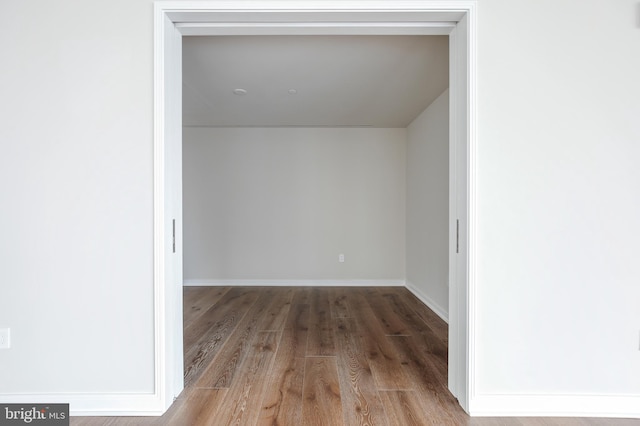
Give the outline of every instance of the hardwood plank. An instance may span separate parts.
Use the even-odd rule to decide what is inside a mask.
[[[243,361],[251,351],[251,342],[254,336],[259,330],[260,324],[264,317],[272,299],[273,293],[273,289],[265,289],[256,302],[251,306],[237,326],[234,332],[220,349],[209,365],[202,373],[195,383],[194,387],[205,388],[229,388],[233,381],[239,368]]]
[[[209,308],[217,303],[230,289],[230,287],[184,287],[183,310],[183,323],[185,328],[189,326],[203,314],[208,311]]]
[[[292,301],[292,304],[310,304],[311,291],[312,287],[296,287]]]
[[[436,370],[439,375],[440,380],[445,383],[447,382],[448,372],[448,350],[441,341],[434,338],[433,335],[432,330],[428,329],[420,333],[415,333],[412,337],[421,354]]]
[[[228,339],[232,335],[238,324],[246,314],[248,309],[254,305],[259,295],[258,290],[244,289],[240,291],[233,289],[225,294],[223,298],[198,319],[191,328],[185,330],[184,381],[186,387],[196,381],[200,375],[209,365]],[[187,346],[187,341],[192,341],[198,332],[202,333],[200,338],[189,346]]]
[[[414,311],[427,325],[442,342],[448,345],[448,324],[436,314],[407,289],[404,289],[397,293],[399,298],[401,298],[407,305],[411,307]]]
[[[439,419],[427,415],[415,391],[380,391],[380,396],[388,417],[390,426],[419,426],[439,424]]]
[[[386,335],[410,335],[411,333],[404,321],[399,317],[388,302],[383,296],[386,294],[390,295],[395,294],[397,288],[392,287],[388,288],[365,288],[361,289],[367,301],[375,313],[378,320],[381,324]]]
[[[377,391],[372,373],[360,337],[357,333],[357,324],[353,318],[337,318],[336,323],[336,338],[338,351],[337,360],[343,407],[343,415],[346,425],[388,425],[388,421]]]
[[[413,389],[413,386],[400,362],[400,359],[396,350],[389,340],[377,319],[374,313],[364,297],[360,294],[352,308],[358,327],[358,333],[360,337],[370,366],[378,389],[393,390],[406,390]]]
[[[326,425],[329,426],[339,426],[344,424],[342,413],[343,413],[336,361],[336,357],[307,357],[305,364],[304,384],[303,389],[302,424],[306,426]]]
[[[269,374],[269,381],[262,400],[261,409],[257,425],[302,425],[303,390],[305,359],[295,357],[295,351],[288,345],[289,335],[286,329],[283,334],[273,366]],[[290,333],[294,332],[289,328]]]
[[[274,289],[275,294],[271,303],[260,326],[260,330],[267,331],[282,330],[285,321],[288,316],[293,296],[295,292],[293,288],[280,288],[278,289]]]
[[[256,425],[300,425],[304,424],[302,418],[303,394],[304,373],[305,369],[305,358],[295,358],[290,361],[275,361],[276,367],[270,375],[271,379],[267,387],[261,406],[261,411]]]
[[[429,357],[437,368],[444,382],[447,382],[448,366],[448,349],[446,344],[422,319],[415,310],[408,306],[396,292],[385,292],[380,296],[385,299],[395,314],[404,321],[409,331],[409,334],[413,336],[416,343],[420,345],[421,350],[425,357]],[[423,311],[428,309],[425,305]]]
[[[185,398],[176,401],[172,406],[168,412],[159,419],[161,424],[176,425],[197,425],[212,424],[212,420],[216,418],[219,407],[227,392],[227,389],[204,389],[190,388]]]
[[[277,332],[259,331],[251,342],[252,352],[243,362],[238,371],[238,376],[229,389],[216,415],[211,424],[222,425],[241,424],[254,425],[259,417],[261,406],[259,402],[262,398],[267,382],[266,378],[271,367],[272,360],[277,350]]]
[[[335,351],[334,332],[330,314],[329,291],[325,288],[321,288],[315,287],[311,289],[310,300],[310,320],[307,350],[307,356],[335,356]]]
[[[305,357],[306,355],[309,330],[309,324],[310,306],[307,304],[296,304],[291,307],[289,314],[284,325],[284,332],[290,331],[291,335],[286,337],[286,343],[291,346],[293,352],[295,357]],[[285,338],[284,334],[282,337]]]
[[[352,292],[344,288],[338,287],[333,287],[329,289],[331,316],[333,318],[347,318],[351,317],[351,313],[349,307],[349,297],[348,295]]]
[[[438,370],[429,359],[424,357],[414,338],[410,336],[391,336],[389,338],[396,348],[402,359],[402,363],[408,371],[408,375],[412,381],[415,389],[419,391],[420,403],[427,408],[429,416],[438,416],[442,423],[455,425],[463,423],[469,418],[460,407],[457,401],[448,390],[446,379],[442,377]]]
[[[209,287],[201,286],[191,286],[189,287],[183,287],[183,318],[185,313],[189,310],[190,305],[195,303],[205,295],[209,291]],[[207,305],[207,310],[209,307]]]
[[[193,351],[197,342],[203,338],[212,327],[218,327],[218,322],[222,319],[228,316],[238,316],[242,317],[250,306],[259,298],[259,292],[255,289],[246,287],[244,288],[233,288],[228,292],[215,304],[210,307],[206,312],[201,315],[199,319],[189,326],[184,328],[183,341],[185,352]]]
[[[272,368],[269,374],[269,381],[261,405],[261,410],[257,425],[285,425],[290,424],[295,425],[302,424],[302,397],[306,348],[307,344],[309,313],[309,304],[293,304],[284,324],[285,328],[282,333]]]

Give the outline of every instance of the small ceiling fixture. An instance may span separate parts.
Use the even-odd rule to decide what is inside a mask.
[[[294,95],[297,94],[297,90],[292,88],[288,90],[288,92],[290,95]]]
[[[241,88],[237,88],[233,90],[233,92],[235,95],[242,96],[247,94],[247,90]]]

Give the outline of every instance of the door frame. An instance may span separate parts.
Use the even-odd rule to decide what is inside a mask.
[[[475,357],[475,309],[477,208],[476,189],[476,150],[477,0],[303,0],[221,0],[217,1],[157,1],[154,5],[154,281],[154,332],[155,378],[154,391],[160,412],[164,412],[183,389],[182,300],[182,184],[181,180],[182,118],[181,106],[182,66],[181,44],[183,35],[315,35],[338,34],[378,35],[401,34],[405,35],[444,34],[450,35],[450,138],[449,281],[449,388],[467,413],[474,397]]]

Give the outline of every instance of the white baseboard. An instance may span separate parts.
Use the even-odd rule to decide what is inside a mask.
[[[0,402],[7,404],[31,404],[56,403],[69,404],[70,416],[160,416],[166,411],[160,398],[155,394],[131,394],[123,393],[95,394],[55,393],[53,394],[14,394],[8,395],[0,394]]]
[[[448,324],[448,309],[445,309],[437,303],[413,284],[407,280],[406,284],[406,288],[410,291],[442,319]]]
[[[640,395],[631,396],[619,395],[529,395],[477,395],[471,398],[469,406],[470,416],[497,416],[520,417],[524,416],[547,417],[593,417],[640,418]]]
[[[330,287],[328,286],[361,287],[368,286],[372,287],[391,286],[405,286],[405,280],[388,280],[366,279],[336,280],[275,280],[235,279],[217,280],[203,279],[188,279],[183,282],[183,286],[298,286],[302,287],[309,286]]]

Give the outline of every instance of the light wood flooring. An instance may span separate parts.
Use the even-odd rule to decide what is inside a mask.
[[[468,418],[447,389],[447,325],[404,288],[214,287],[185,287],[184,295],[185,390],[166,414],[158,418],[128,417],[71,417],[71,425],[280,425],[295,426],[384,425],[397,426],[420,425],[576,425],[639,425],[640,421],[619,419],[537,418]]]

